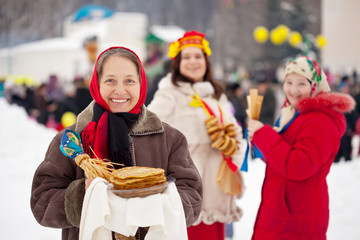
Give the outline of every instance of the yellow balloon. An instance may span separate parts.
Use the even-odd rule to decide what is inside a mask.
[[[316,38],[316,46],[321,49],[321,48],[325,47],[326,43],[326,38],[322,35],[318,35]]]
[[[279,33],[281,37],[281,39],[283,42],[286,41],[287,37],[288,39],[289,32],[289,28],[287,26],[283,25],[279,25],[278,28]]]
[[[68,127],[72,125],[76,122],[76,115],[72,112],[68,111],[64,113],[61,118],[61,124],[62,124],[64,128]]]
[[[271,42],[275,45],[279,45],[283,43],[282,37],[280,32],[279,32],[277,28],[275,28],[271,30],[270,34],[270,38]]]
[[[284,25],[278,25],[277,27],[271,30],[270,34],[270,38],[271,42],[275,45],[279,45],[283,43],[283,42],[287,40],[289,34],[289,30],[290,31],[288,27]]]
[[[295,48],[299,47],[301,43],[303,40],[302,36],[299,32],[295,31],[294,31],[290,33],[289,40],[288,40],[290,45]]]
[[[259,26],[255,28],[253,32],[253,36],[256,41],[260,43],[263,43],[267,41],[268,37],[268,31],[265,27],[261,26]]]
[[[273,44],[278,45],[282,44],[283,42],[287,40],[289,32],[289,28],[287,26],[280,24],[282,25],[279,25],[271,31],[271,36],[270,37]]]

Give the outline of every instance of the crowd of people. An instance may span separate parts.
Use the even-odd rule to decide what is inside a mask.
[[[165,62],[164,72],[149,84],[146,79],[146,70],[135,52],[125,47],[109,47],[98,56],[89,87],[82,78],[75,78],[71,85],[63,86],[55,74],[50,76],[48,81],[37,87],[4,84],[6,99],[11,103],[24,107],[29,116],[42,124],[60,130],[49,145],[48,152],[34,175],[31,198],[31,207],[36,220],[43,226],[62,228],[62,239],[79,240],[79,232],[86,231],[81,225],[82,205],[87,190],[92,182],[76,164],[65,157],[59,147],[65,128],[75,130],[81,137],[85,153],[94,158],[108,159],[120,166],[145,166],[165,169],[165,175],[174,177],[185,218],[187,239],[203,239],[216,240],[233,239],[232,222],[241,220],[242,210],[235,201],[247,193],[241,172],[246,170],[247,158],[261,158],[266,166],[261,202],[255,222],[252,240],[281,239],[325,239],[329,220],[329,199],[327,189],[326,177],[332,165],[343,158],[348,162],[352,157],[352,137],[360,132],[359,114],[360,96],[357,73],[336,78],[322,68],[315,59],[304,56],[295,56],[284,64],[281,78],[256,71],[237,78],[215,79],[210,59],[211,47],[204,34],[193,30],[188,32],[169,46],[169,61]],[[259,119],[250,119],[247,114],[248,104],[247,97],[251,88],[257,88],[263,100]],[[150,229],[141,225],[135,236],[124,236],[120,239],[144,239]],[[61,117],[69,111],[78,117],[70,127],[62,125]]]
[[[33,84],[15,84],[12,79],[6,79],[3,82],[4,92],[4,96],[9,103],[23,107],[30,118],[47,127],[55,129],[59,131],[68,126],[69,120],[65,117],[78,115],[92,100],[89,90],[88,85],[83,77],[75,77],[73,81],[65,84],[55,75],[50,75],[47,81],[38,85]],[[65,114],[73,114],[71,115],[63,115]]]

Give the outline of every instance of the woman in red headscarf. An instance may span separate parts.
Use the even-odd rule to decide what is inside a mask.
[[[190,157],[187,147],[187,142],[183,134],[165,123],[161,122],[155,114],[147,110],[144,104],[146,93],[146,79],[144,69],[138,56],[132,50],[122,47],[112,47],[101,53],[97,59],[90,87],[91,94],[94,100],[86,109],[77,116],[77,122],[69,128],[80,133],[85,152],[90,156],[105,159],[127,166],[142,166],[164,168],[166,176],[173,176],[176,180],[176,185],[182,201],[187,225],[191,225],[199,217],[202,201],[202,185],[200,176]],[[34,175],[31,199],[31,207],[36,220],[43,226],[58,228],[62,228],[62,239],[74,240],[78,239],[82,205],[86,186],[89,182],[85,180],[84,171],[76,165],[74,161],[64,156],[59,147],[64,130],[57,134],[50,144],[45,159],[40,165]],[[147,230],[141,228],[137,237],[143,240]]]

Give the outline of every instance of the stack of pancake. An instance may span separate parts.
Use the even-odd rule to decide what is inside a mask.
[[[116,170],[112,171],[109,181],[114,185],[114,190],[126,190],[141,189],[166,184],[166,178],[164,174],[164,169],[158,168],[143,167],[139,166],[132,167],[126,167]]]

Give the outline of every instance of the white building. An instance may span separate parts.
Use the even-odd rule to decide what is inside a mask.
[[[70,15],[64,22],[64,33],[62,38],[48,39],[24,44],[8,49],[0,49],[0,76],[11,74],[31,76],[37,82],[45,82],[51,74],[56,74],[61,79],[65,81],[72,81],[75,75],[86,75],[92,73],[92,66],[88,59],[87,53],[84,47],[84,41],[90,37],[96,36],[98,43],[98,54],[102,51],[111,46],[125,46],[135,51],[141,59],[145,59],[146,55],[146,48],[145,41],[148,25],[148,20],[146,15],[141,13],[131,13],[115,12],[111,17],[90,19],[83,21],[73,22]]]
[[[356,0],[344,0],[340,1],[336,0],[322,0],[322,31],[327,40],[327,44],[322,51],[322,65],[329,68],[333,72],[343,72],[341,73],[351,74],[354,69],[357,69],[358,75],[360,72],[360,45],[359,41],[360,37],[360,29],[358,26],[360,19],[359,8],[360,10],[360,1]]]

